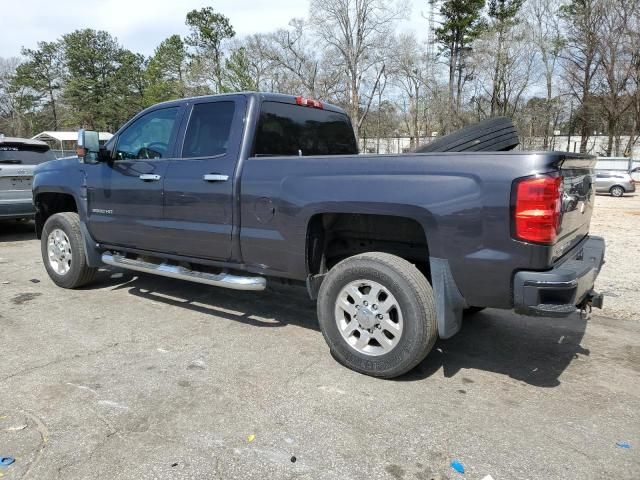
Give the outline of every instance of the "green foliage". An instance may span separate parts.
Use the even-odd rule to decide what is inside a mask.
[[[161,43],[156,49],[148,64],[145,74],[146,81],[145,104],[151,105],[156,103],[186,96],[187,88],[188,56],[185,44],[179,35],[172,35]]]
[[[111,131],[115,130],[134,113],[140,109],[143,103],[142,92],[143,88],[142,73],[144,58],[121,47],[108,32],[85,29],[64,35],[62,40],[67,70],[66,83],[63,96],[69,108],[72,123],[94,129]]]
[[[186,15],[186,24],[190,29],[190,34],[185,40],[186,44],[194,48],[199,59],[197,60],[207,69],[209,65],[213,73],[213,79],[218,92],[223,91],[223,73],[222,75],[223,64],[222,41],[235,37],[235,32],[227,17],[214,11],[211,7],[206,7],[199,10],[193,10]]]
[[[58,129],[58,117],[57,100],[63,81],[63,65],[61,53],[61,47],[59,42],[39,42],[37,50],[23,49],[22,54],[26,60],[16,68],[13,80],[15,89],[24,88],[29,90],[33,105],[41,105],[43,112],[50,117],[47,121],[48,128]]]
[[[224,91],[228,92],[241,91],[255,91],[259,90],[256,80],[256,75],[251,72],[251,63],[244,47],[240,47],[233,50],[229,58],[225,61],[224,82]]]
[[[442,3],[440,11],[443,21],[440,27],[435,30],[435,38],[440,42],[445,56],[449,56],[469,45],[482,33],[486,26],[482,16],[482,11],[485,4],[484,0],[447,0]]]
[[[186,15],[186,25],[190,27],[191,33],[185,42],[189,45],[205,51],[210,50],[219,50],[221,43],[224,39],[235,37],[235,32],[227,17],[214,11],[211,7],[206,7],[199,10],[193,10]]]
[[[503,25],[508,28],[519,23],[519,19],[517,16],[525,0],[489,0],[488,13],[490,18],[494,20],[496,24]]]

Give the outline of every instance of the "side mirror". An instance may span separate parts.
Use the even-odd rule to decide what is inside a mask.
[[[94,161],[100,161],[100,154],[99,136],[98,132],[81,129],[78,132],[78,139],[76,153],[81,161],[91,160]]]

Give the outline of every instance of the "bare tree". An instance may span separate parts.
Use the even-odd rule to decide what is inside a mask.
[[[402,34],[395,38],[390,59],[390,70],[394,85],[399,91],[401,95],[401,104],[404,108],[407,128],[410,138],[410,145],[413,149],[418,146],[421,131],[420,124],[423,117],[421,108],[425,103],[427,91],[432,80],[428,77],[431,70],[427,54],[413,34]]]
[[[633,16],[639,8],[637,0],[607,0],[607,8],[603,9],[598,48],[602,67],[601,72],[602,78],[599,99],[606,116],[608,139],[606,155],[610,157],[614,149],[614,139],[615,141],[615,155],[620,155],[620,135],[618,129],[621,118],[632,105],[630,98],[626,93],[634,71],[633,58],[634,45],[630,27]],[[635,44],[635,49],[640,48],[639,44]]]
[[[498,36],[491,31],[486,32],[474,43],[474,51],[471,61],[475,68],[476,74],[475,82],[476,88],[473,99],[477,112],[478,119],[496,116],[505,116],[514,117],[520,109],[522,101],[530,85],[535,82],[537,76],[535,70],[536,51],[531,40],[530,33],[526,26],[522,24],[514,24],[509,28],[504,30]]]
[[[561,105],[555,98],[556,94],[554,86],[557,80],[557,72],[563,45],[563,40],[558,16],[559,2],[555,0],[529,0],[526,6],[525,15],[532,39],[538,52],[544,80],[546,97],[543,137],[543,149],[549,149],[551,135],[557,126]]]
[[[600,28],[604,11],[604,0],[572,0],[560,8],[560,15],[566,31],[565,43],[565,49],[563,53],[564,65],[563,77],[571,93],[580,105],[577,114],[580,121],[581,134],[580,153],[586,153],[595,101],[594,96],[596,75],[601,67],[600,36]]]
[[[361,125],[368,113],[386,67],[385,62],[385,52],[395,25],[395,21],[401,18],[406,9],[399,3],[392,4],[383,0],[311,0],[311,21],[319,38],[336,53],[336,68],[343,72],[346,91],[347,107],[357,136]]]
[[[632,116],[632,124],[629,141],[624,152],[632,158],[633,147],[640,138],[640,50],[637,45],[640,45],[640,11],[636,10],[632,16],[627,29],[630,41],[628,44],[632,68],[632,73],[628,88],[631,106]]]

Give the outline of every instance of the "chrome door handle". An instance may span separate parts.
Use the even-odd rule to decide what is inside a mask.
[[[141,174],[138,178],[144,181],[157,181],[161,179],[161,176],[156,174]]]
[[[226,181],[230,178],[229,177],[228,175],[216,174],[207,174],[203,175],[203,180],[209,182],[221,182]]]

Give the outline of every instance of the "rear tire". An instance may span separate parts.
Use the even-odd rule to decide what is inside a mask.
[[[450,134],[437,139],[430,143],[417,148],[415,153],[436,152],[492,151],[504,151],[511,150],[519,144],[519,140],[516,128],[511,120],[505,117],[499,117],[490,119],[468,126]]]
[[[413,265],[400,257],[380,252],[369,252],[348,258],[335,265],[326,276],[319,291],[317,309],[321,330],[333,356],[345,366],[358,372],[377,377],[388,378],[396,377],[412,369],[425,358],[438,338],[434,297],[432,288],[422,273]]]
[[[84,240],[80,228],[80,220],[78,214],[73,212],[66,212],[53,215],[47,219],[43,228],[41,239],[41,251],[44,265],[52,281],[60,287],[68,289],[78,288],[92,281],[97,271],[96,267],[92,268],[87,265]]]
[[[623,187],[616,185],[612,187],[611,186],[610,192],[611,196],[616,197],[621,197],[624,195],[625,191],[625,189]]]

